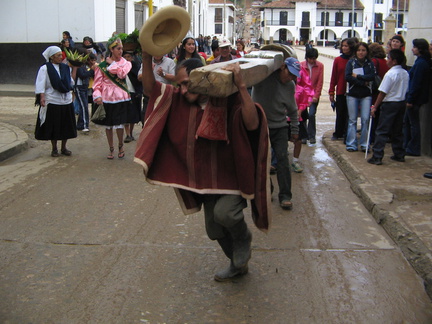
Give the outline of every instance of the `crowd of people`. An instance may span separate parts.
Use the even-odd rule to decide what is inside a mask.
[[[187,214],[204,209],[206,231],[210,239],[217,241],[230,261],[229,266],[215,274],[215,281],[225,281],[246,274],[251,253],[252,235],[245,222],[243,211],[250,199],[255,226],[264,231],[270,226],[269,207],[273,186],[270,175],[267,155],[271,148],[273,154],[272,165],[278,184],[278,202],[281,209],[292,210],[291,171],[302,172],[303,168],[299,161],[302,144],[316,145],[316,114],[323,86],[324,66],[318,60],[319,52],[310,42],[302,62],[284,53],[284,61],[271,75],[251,88],[246,87],[238,63],[228,65],[223,68],[231,72],[238,91],[226,98],[214,98],[189,91],[189,76],[192,70],[208,64],[231,61],[245,55],[247,51],[243,40],[237,40],[235,49],[228,39],[216,39],[185,37],[179,46],[175,57],[170,53],[160,56],[153,56],[143,51],[139,60],[135,52],[124,51],[122,41],[115,35],[108,40],[106,53],[88,37],[84,37],[82,50],[90,54],[87,61],[80,67],[64,63],[62,47],[49,46],[43,54],[47,62],[39,70],[36,82],[36,92],[40,106],[35,133],[37,139],[52,141],[52,157],[73,154],[66,146],[68,140],[77,136],[77,130],[89,131],[89,97],[93,112],[103,104],[106,116],[99,124],[104,126],[109,150],[107,159],[115,159],[114,132],[117,138],[117,156],[120,160],[126,155],[124,144],[135,140],[133,133],[134,125],[141,122],[143,126],[136,146],[135,161],[143,166],[145,176],[150,183],[174,187],[183,210]],[[348,152],[373,150],[373,155],[367,162],[381,165],[386,143],[391,140],[394,155],[390,159],[404,163],[406,155],[420,156],[420,136],[419,113],[420,106],[428,101],[428,86],[431,56],[428,41],[415,38],[412,50],[417,59],[413,67],[407,73],[405,55],[401,47],[406,45],[398,34],[391,40],[387,54],[381,45],[367,44],[354,38],[341,40],[341,55],[334,60],[330,83],[329,96],[336,113],[335,129],[332,140],[343,140]],[[374,119],[373,147],[368,135],[370,114]],[[68,33],[64,32],[64,47],[76,47]],[[289,140],[294,144],[293,160],[290,165],[288,154]],[[357,135],[357,121],[359,114],[361,121],[361,134]],[[72,92],[79,107],[76,119]],[[60,154],[56,145],[61,140]]]
[[[347,152],[355,152],[359,150],[359,145],[362,152],[366,152],[372,149],[373,154],[367,162],[377,165],[381,165],[384,154],[384,147],[387,142],[391,143],[393,154],[390,159],[399,162],[405,162],[405,156],[421,156],[421,150],[420,107],[428,102],[432,46],[424,39],[414,39],[412,43],[412,52],[416,58],[414,65],[407,71],[405,51],[405,42],[402,36],[397,34],[390,39],[385,48],[377,43],[366,44],[354,38],[342,39],[341,44],[341,55],[334,60],[329,89],[330,100],[335,107],[336,113],[335,129],[332,140],[343,139]],[[357,121],[359,114],[361,119],[360,136],[357,135]],[[431,177],[429,172],[424,177]]]

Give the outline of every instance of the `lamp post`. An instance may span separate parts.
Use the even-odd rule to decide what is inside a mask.
[[[325,48],[326,44],[326,33],[327,17],[327,1],[325,2],[324,19],[324,31],[323,29],[324,33],[323,37],[324,39],[324,43],[323,45]]]
[[[374,36],[375,26],[375,0],[373,0],[372,10],[372,14],[371,25],[372,26],[371,31],[371,38],[372,42],[375,42]]]
[[[351,37],[355,37],[354,28],[354,14],[355,4],[355,0],[352,0],[352,16],[351,20],[352,28],[352,33]]]

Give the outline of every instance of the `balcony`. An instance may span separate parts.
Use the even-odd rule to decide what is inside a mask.
[[[331,21],[329,21],[326,25],[326,27],[352,27],[352,23],[350,22]],[[354,27],[363,27],[363,22],[355,22],[354,25]],[[324,21],[323,21],[320,20],[316,22],[316,26],[324,26]]]
[[[295,21],[293,20],[282,20],[284,21],[278,20],[265,20],[266,26],[295,26]]]

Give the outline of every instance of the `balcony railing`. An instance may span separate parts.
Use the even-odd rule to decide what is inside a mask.
[[[332,21],[328,21],[328,24],[327,22],[326,27],[352,27],[352,23],[350,22]],[[354,25],[354,27],[363,27],[363,22],[355,22]],[[324,26],[324,21],[319,20],[319,21],[316,22],[316,26]]]
[[[295,26],[295,21],[293,20],[284,21],[278,20],[266,20],[265,22],[266,26]],[[329,21],[326,27],[352,27],[352,24],[349,22]],[[301,23],[301,27],[310,27],[311,23],[311,22],[304,21]],[[355,24],[354,22],[354,27],[363,27],[363,22],[356,22]],[[316,22],[316,26],[324,26],[324,22],[320,20]],[[375,27],[379,29],[383,27]]]
[[[269,26],[295,26],[295,21],[293,20],[287,20],[289,21],[284,20],[282,25],[280,20],[266,20],[266,25]]]

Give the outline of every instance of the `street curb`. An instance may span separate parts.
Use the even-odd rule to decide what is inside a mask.
[[[5,97],[35,97],[35,96],[34,92],[31,92],[23,90],[0,90],[0,96]]]
[[[0,128],[6,129],[9,132],[15,134],[15,140],[10,143],[7,143],[1,146],[0,151],[0,161],[3,161],[27,149],[28,147],[28,135],[23,131],[17,127],[4,123],[0,123]]]
[[[387,233],[399,247],[407,260],[423,280],[426,292],[432,301],[432,254],[431,252],[417,234],[411,231],[397,214],[388,210],[387,206],[393,202],[393,194],[386,190],[378,188],[365,179],[354,165],[349,160],[344,158],[342,153],[338,150],[332,144],[331,138],[332,132],[323,135],[322,141],[327,150],[334,159],[349,181],[350,181],[352,190],[360,199],[365,207],[372,215],[378,224],[382,226]]]

